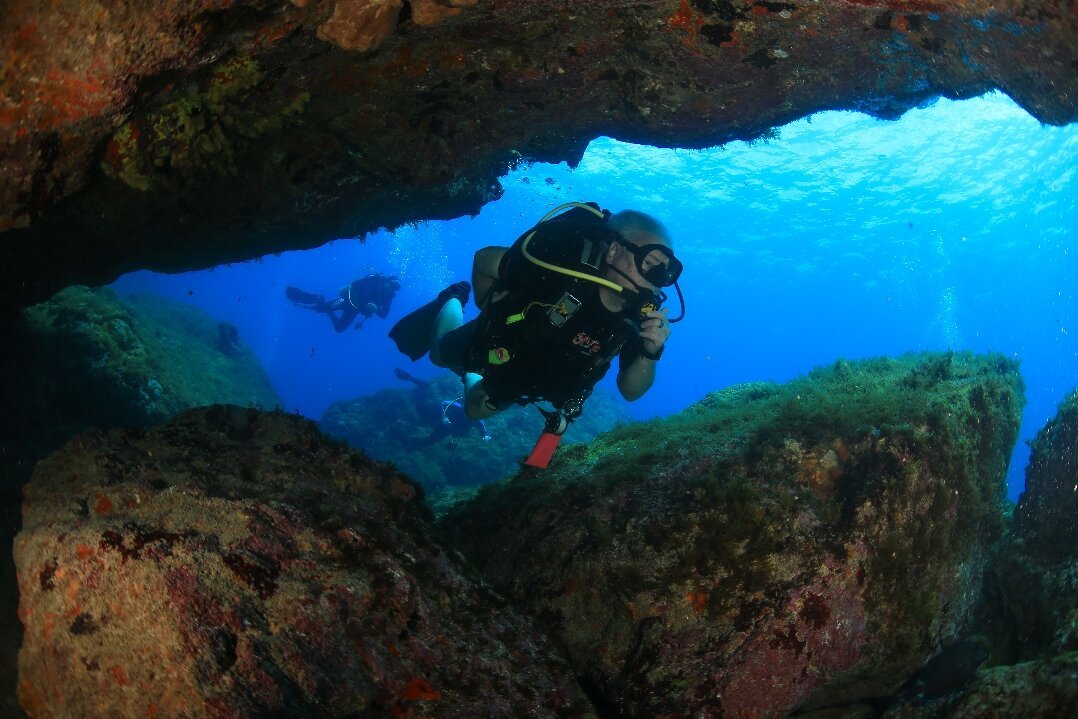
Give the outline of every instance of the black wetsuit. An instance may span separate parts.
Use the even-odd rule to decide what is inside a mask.
[[[413,443],[412,450],[431,445],[446,437],[453,436],[462,438],[468,435],[473,427],[479,430],[484,440],[490,439],[485,423],[481,419],[473,420],[468,418],[464,406],[458,401],[447,400],[442,402],[442,413],[441,420],[428,436]]]
[[[543,299],[544,305],[536,302],[541,298],[525,293],[512,292],[483,311],[479,318],[449,333],[442,341],[442,356],[450,361],[457,371],[475,372],[483,376],[485,389],[492,405],[501,409],[513,404],[543,399],[560,408],[570,401],[586,399],[594,386],[607,372],[614,357],[627,364],[635,359],[642,349],[637,327],[628,313],[611,311],[601,304],[598,284],[582,280],[567,283]],[[579,308],[556,324],[552,322],[550,304],[556,304],[566,288],[579,304]],[[507,319],[522,313],[525,317],[507,323]]]
[[[580,206],[526,231],[503,255],[490,296],[506,293],[483,308],[478,318],[442,336],[438,352],[445,365],[462,376],[471,372],[481,375],[491,409],[544,400],[574,415],[617,356],[625,367],[644,350],[639,335],[641,307],[612,312],[601,303],[599,280],[608,246],[620,236],[606,226],[607,215],[594,204],[591,211]],[[402,351],[414,360],[426,353],[426,332],[446,299],[442,297],[422,309],[423,322],[412,323],[420,328],[421,342],[402,342],[401,323],[390,333]]]
[[[330,318],[336,331],[341,332],[348,328],[358,315],[362,314],[366,319],[375,314],[384,319],[388,316],[391,304],[399,285],[395,279],[378,274],[359,279],[341,288],[337,299],[319,304],[314,309],[326,313]]]

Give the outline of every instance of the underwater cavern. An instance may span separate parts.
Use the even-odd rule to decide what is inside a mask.
[[[454,393],[440,378],[334,407],[317,423],[288,410],[233,324],[154,297],[122,298],[102,287],[135,270],[184,273],[478,212],[504,195],[507,172],[536,163],[578,163],[599,136],[655,147],[695,149],[771,138],[781,126],[826,110],[849,110],[892,121],[939,98],[966,100],[999,90],[1044,126],[1065,127],[1078,120],[1078,4],[1071,0],[921,2],[897,0],[666,0],[574,2],[487,0],[265,0],[129,4],[10,1],[1,11],[0,233],[4,343],[2,450],[5,560],[0,568],[0,694],[4,716],[201,717],[1058,717],[1078,713],[1078,531],[1078,381],[1029,443],[1024,491],[1016,507],[1004,494],[1028,392],[1020,361],[1003,352],[919,351],[857,360],[833,355],[799,378],[709,387],[676,414],[639,422],[601,393],[544,472],[508,470],[528,448],[534,415],[490,420],[500,457],[464,463],[486,445],[479,434],[427,446],[418,411]],[[363,453],[378,435],[423,450],[388,464]]]

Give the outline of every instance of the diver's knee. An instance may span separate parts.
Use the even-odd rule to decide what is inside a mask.
[[[457,298],[451,298],[444,303],[437,315],[431,331],[431,337],[429,343],[429,355],[433,364],[440,367],[450,368],[442,356],[441,347],[442,341],[447,334],[463,324],[463,306]]]
[[[474,404],[469,402],[466,406],[465,413],[468,419],[473,421],[478,420],[485,419],[495,414],[501,410],[487,403],[485,399],[486,396],[484,392],[484,400]]]

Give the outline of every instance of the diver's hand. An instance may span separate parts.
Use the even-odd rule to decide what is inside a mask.
[[[668,340],[671,333],[670,324],[667,318],[667,310],[665,309],[649,312],[641,324],[640,337],[643,342],[643,349],[649,353],[658,353]]]

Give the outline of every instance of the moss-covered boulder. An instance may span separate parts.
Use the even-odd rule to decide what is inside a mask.
[[[1030,443],[1031,452],[1026,474],[1026,485],[1014,514],[1015,535],[1022,540],[1024,550],[1049,562],[1075,561],[1078,556],[1078,532],[1075,525],[1078,520],[1078,391],[1074,391],[1062,403],[1055,417],[1050,420]]]
[[[883,714],[883,719],[973,719],[977,718],[1024,719],[1055,719],[1078,716],[1078,652],[1070,652],[1056,657],[1010,665],[982,668],[960,692],[933,699],[914,701],[900,701],[889,707]]]
[[[194,409],[155,429],[85,433],[37,466],[27,491],[22,530],[15,542],[25,639],[19,655],[19,700],[31,717],[441,717],[448,718],[589,716],[591,709],[565,665],[531,621],[509,609],[440,545],[419,487],[387,465],[379,464],[322,436],[313,423],[295,416],[227,406]]]
[[[5,367],[19,377],[19,383],[7,383],[3,388],[5,412],[0,437],[6,462],[22,461],[25,482],[31,465],[88,427],[152,426],[185,409],[219,402],[273,409],[281,403],[264,370],[231,325],[219,322],[199,309],[152,295],[140,295],[121,300],[111,290],[70,287],[46,302],[25,310],[15,339],[18,350]]]
[[[484,487],[473,501],[450,510],[441,525],[486,577],[533,613],[565,648],[574,667],[612,716],[781,716],[794,709],[845,704],[892,694],[944,643],[962,635],[979,597],[989,546],[1003,534],[1001,505],[1007,463],[1017,435],[1024,391],[1016,363],[1003,357],[947,353],[853,362],[841,361],[784,385],[754,384],[721,390],[668,420],[626,426],[559,454],[548,471]]]
[[[1013,530],[998,549],[988,585],[989,604],[985,616],[985,631],[994,638],[996,663],[1010,663],[1038,659],[1050,659],[1062,653],[1078,651],[1078,493],[1078,394],[1074,391],[1061,405],[1057,414],[1038,433],[1031,443],[1031,456],[1026,472],[1026,486],[1014,514]]]
[[[514,407],[484,421],[490,441],[471,423],[456,418],[456,426],[443,425],[443,401],[458,399],[462,393],[461,380],[450,374],[430,381],[415,380],[405,373],[401,373],[408,385],[384,390],[370,396],[334,403],[321,419],[322,430],[383,461],[390,461],[425,487],[436,510],[471,493],[479,486],[503,478],[519,469],[521,460],[530,452],[543,428],[543,417],[531,407]],[[588,399],[583,415],[570,426],[563,439],[563,445],[587,441],[628,418],[620,400],[600,389]]]

